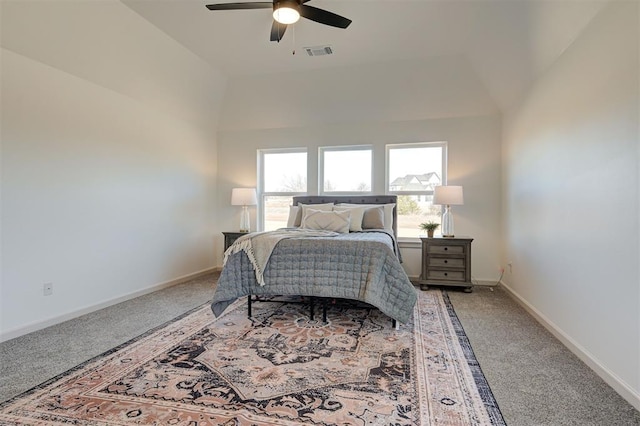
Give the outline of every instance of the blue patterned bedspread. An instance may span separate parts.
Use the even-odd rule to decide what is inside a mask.
[[[274,249],[264,273],[265,286],[258,285],[251,263],[245,253],[241,251],[230,256],[221,273],[211,306],[214,313],[217,317],[237,298],[251,294],[260,296],[283,295],[314,296],[357,300],[371,304],[390,317],[405,324],[411,316],[417,296],[416,291],[398,260],[393,237],[385,231],[348,232],[335,237],[322,237],[287,239],[280,241]]]

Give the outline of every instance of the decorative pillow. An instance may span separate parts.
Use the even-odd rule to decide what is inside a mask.
[[[349,233],[350,215],[349,211],[340,212],[334,211],[324,211],[309,209],[307,209],[302,221],[302,228],[306,229],[325,230],[343,233]]]
[[[296,212],[297,212],[295,217],[291,225],[289,225],[289,220],[287,226],[290,227],[300,227],[303,218],[305,213],[305,209],[309,207],[315,210],[324,211],[331,211],[334,205],[333,203],[317,204],[306,204],[298,203],[298,206],[291,206],[291,208],[297,208]],[[292,211],[290,209],[290,216],[289,218],[290,220]]]
[[[380,207],[366,208],[364,211],[362,223],[362,229],[384,229],[384,209],[381,205]]]
[[[295,227],[295,222],[298,217],[299,211],[300,211],[300,207],[296,206],[290,206],[289,217],[288,215],[287,225],[286,225],[288,228],[293,227]]]
[[[350,227],[349,230],[353,232],[358,231],[362,231],[362,225],[363,217],[366,207],[337,206],[333,206],[333,211],[343,212],[344,211],[350,211],[351,215]]]
[[[356,204],[342,203],[337,205],[338,206],[366,207],[370,208],[377,207],[383,207],[384,211],[384,229],[391,230],[393,229],[393,208],[395,207],[395,203],[383,204]]]

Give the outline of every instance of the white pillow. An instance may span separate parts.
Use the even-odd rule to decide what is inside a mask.
[[[350,215],[349,211],[340,212],[334,211],[323,211],[310,209],[306,209],[305,217],[303,216],[301,228],[307,229],[324,230],[332,231],[342,233],[349,233]]]
[[[362,225],[363,217],[364,213],[367,208],[362,206],[355,207],[339,205],[333,206],[333,211],[342,212],[346,211],[350,211],[351,215],[350,227],[349,230],[353,232],[362,231]]]
[[[306,204],[298,203],[298,206],[290,206],[290,210],[288,219],[287,223],[287,227],[300,227],[303,216],[307,207],[311,207],[313,209],[323,211],[330,211],[334,205],[333,203],[317,204]]]
[[[300,208],[301,207],[295,206],[290,206],[289,217],[288,215],[287,225],[286,225],[288,228],[293,227],[295,227],[295,222],[297,218]]]
[[[395,207],[395,203],[383,204],[359,204],[341,203],[336,206],[355,207],[378,207],[382,206],[384,209],[384,229],[393,230],[393,208]]]

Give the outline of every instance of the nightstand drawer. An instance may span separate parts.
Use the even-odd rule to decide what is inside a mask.
[[[460,281],[465,282],[465,271],[457,271],[435,270],[429,269],[427,272],[427,280],[456,281]]]
[[[465,269],[465,258],[444,258],[430,257],[428,260],[428,266],[431,268],[456,268]]]
[[[430,244],[428,247],[428,254],[446,254],[465,255],[465,246],[457,244],[458,245],[450,244],[452,245]]]

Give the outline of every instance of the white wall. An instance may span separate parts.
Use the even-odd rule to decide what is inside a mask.
[[[537,83],[522,103],[504,119],[504,156],[505,262],[513,261],[513,273],[505,275],[505,284],[560,337],[624,396],[640,409],[640,344],[639,203],[639,57],[638,2],[614,2],[601,13]]]
[[[377,171],[373,184],[373,193],[384,193],[385,144],[412,142],[447,141],[449,145],[449,183],[463,185],[465,189],[465,206],[455,206],[456,233],[473,236],[472,267],[474,279],[495,282],[499,276],[500,260],[500,150],[501,122],[494,103],[465,61],[458,58],[440,58],[429,61],[418,60],[400,64],[383,64],[308,72],[235,78],[230,80],[221,117],[221,130],[218,135],[220,227],[224,230],[236,230],[239,210],[229,205],[231,189],[236,186],[255,186],[257,182],[256,169],[256,151],[261,148],[308,147],[309,192],[317,192],[317,151],[320,146],[370,144],[374,145],[374,166]],[[420,271],[420,245],[413,248],[403,248],[404,266],[410,276],[418,276]],[[221,241],[217,259],[221,263]],[[255,224],[255,209],[251,216]]]
[[[1,336],[4,340],[164,283],[214,266],[214,239],[216,175],[216,121],[225,78],[119,2],[2,2],[2,164],[2,229]],[[53,283],[54,295],[44,297],[42,287],[47,282]]]
[[[248,76],[239,76],[230,79],[221,113],[220,130],[266,129],[300,127],[339,123],[398,122],[440,118],[499,115],[498,108],[468,61],[462,56],[444,56],[432,58],[369,64],[356,66]],[[323,57],[311,58],[322,62]]]

